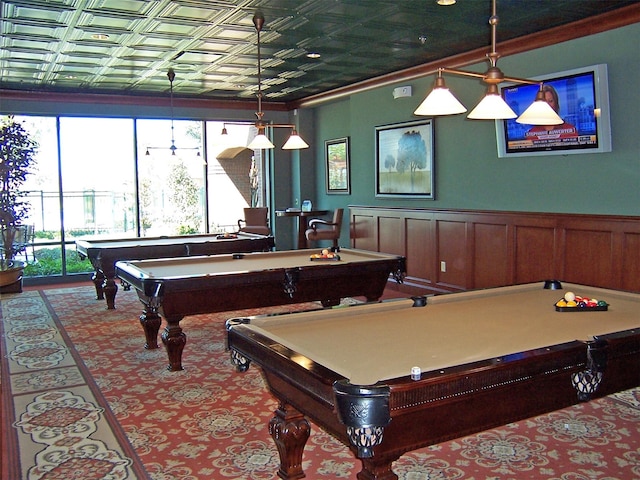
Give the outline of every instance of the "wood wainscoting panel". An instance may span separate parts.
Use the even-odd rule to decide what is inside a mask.
[[[380,251],[378,248],[378,241],[376,229],[377,221],[377,216],[363,214],[359,215],[350,215],[350,227],[351,247],[359,249],[373,251]]]
[[[515,262],[514,283],[528,283],[546,279],[561,278],[558,271],[562,267],[561,259],[556,258],[555,235],[555,227],[523,226],[515,226]]]
[[[626,233],[622,235],[622,251],[625,252],[621,261],[620,269],[622,273],[621,288],[630,291],[640,291],[640,233]]]
[[[418,216],[409,216],[406,220],[406,242],[407,274],[405,280],[406,284],[418,282],[418,284],[427,285],[434,281],[436,269],[436,260],[431,253],[435,251],[434,244],[434,239],[433,222],[431,218],[421,218]]]
[[[436,236],[437,240],[436,255],[438,269],[437,278],[437,286],[455,290],[463,290],[467,284],[467,250],[467,223],[463,221],[436,220]]]
[[[492,224],[476,223],[474,226],[473,242],[474,246],[474,285],[478,288],[486,288],[500,286],[509,283],[511,276],[509,248],[510,248],[510,242],[508,237],[509,229],[507,225],[501,224]]]
[[[596,285],[604,278],[614,279],[613,270],[614,248],[613,234],[609,231],[598,231],[571,229],[566,229],[564,237],[564,280],[589,285]]]
[[[400,291],[411,295],[447,292],[555,279],[596,286],[640,292],[640,216],[593,215],[540,212],[514,212],[359,206],[349,206],[353,248],[401,254],[406,257],[408,272],[405,284],[398,287]]]
[[[404,255],[405,248],[404,241],[405,234],[404,221],[403,217],[393,216],[378,216],[378,247],[380,252],[398,255]]]

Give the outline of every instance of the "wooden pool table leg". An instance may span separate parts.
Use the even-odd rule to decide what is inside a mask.
[[[147,302],[143,301],[145,307],[142,314],[140,315],[139,319],[145,334],[145,349],[154,349],[158,348],[157,336],[161,325],[161,318],[158,312],[158,306],[151,302]]]
[[[104,300],[103,285],[105,280],[104,275],[100,269],[96,268],[94,273],[91,278],[91,279],[95,286],[96,294],[96,300]]]
[[[115,299],[117,292],[118,288],[113,277],[106,276],[103,287],[104,294],[106,298],[107,305],[107,309],[115,309]]]
[[[359,480],[398,480],[399,477],[391,470],[392,462],[398,459],[391,460],[387,459],[372,458],[370,459],[360,459],[364,468],[355,476]]]
[[[287,480],[299,479],[305,477],[302,467],[302,458],[304,449],[306,442],[310,435],[310,425],[305,416],[290,405],[280,401],[279,406],[269,424],[269,432],[274,440],[279,453],[280,463],[280,467],[277,473],[280,478]]]
[[[171,317],[166,317],[165,319],[167,323],[161,337],[166,348],[169,360],[168,370],[173,371],[179,371],[183,370],[181,362],[182,354],[186,341],[186,336],[180,327],[179,323],[183,316]]]

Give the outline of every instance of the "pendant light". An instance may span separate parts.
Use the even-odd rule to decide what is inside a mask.
[[[473,119],[488,119],[493,120],[517,118],[516,122],[534,125],[555,125],[562,124],[563,120],[544,99],[542,82],[520,78],[506,76],[497,66],[497,61],[500,56],[496,51],[496,34],[498,19],[496,12],[496,0],[492,0],[492,14],[489,20],[491,27],[491,51],[487,56],[491,66],[484,74],[457,69],[445,68],[439,68],[433,89],[413,113],[417,115],[430,116],[451,115],[467,112],[465,108],[446,87],[442,75],[444,73],[468,77],[479,78],[487,84],[487,91],[480,103],[469,113],[468,118]],[[532,105],[526,109],[520,117],[509,107],[499,93],[497,85],[505,81],[512,82],[518,84],[529,84],[540,85],[540,89]]]

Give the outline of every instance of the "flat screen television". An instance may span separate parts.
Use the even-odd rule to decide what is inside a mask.
[[[607,64],[599,64],[590,66],[533,78],[533,80],[543,80],[545,86],[550,86],[557,93],[558,113],[565,123],[561,125],[547,127],[519,124],[513,119],[496,121],[498,157],[515,157],[545,155],[559,155],[608,152],[612,151],[609,106]],[[507,84],[499,90],[507,104],[519,115],[533,102],[539,89],[539,85]],[[548,97],[554,94],[545,92]]]

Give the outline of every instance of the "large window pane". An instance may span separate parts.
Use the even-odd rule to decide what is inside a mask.
[[[19,254],[19,258],[27,261],[28,265],[24,272],[26,276],[58,275],[62,274],[62,257],[59,245],[61,238],[61,222],[59,192],[59,171],[56,117],[16,116],[15,120],[23,125],[25,129],[38,144],[35,167],[32,174],[28,176],[24,186],[25,198],[31,206],[28,216],[22,223],[33,227],[33,244]]]
[[[192,121],[148,120],[137,120],[138,146],[141,236],[176,235],[199,233],[204,233],[205,192],[204,175],[205,168],[202,153],[202,122]],[[175,149],[171,149],[173,137]]]
[[[255,152],[244,147],[255,134],[255,126],[249,123],[241,125],[233,124],[226,124],[227,135],[220,136],[224,123],[210,121],[206,123],[209,194],[209,223],[211,231],[226,231],[238,229],[238,220],[244,217],[243,208],[253,206],[264,206],[262,163],[259,150]]]
[[[123,237],[136,235],[134,155],[133,119],[79,118],[60,117],[60,138],[64,223],[67,240],[72,240],[79,237]]]

